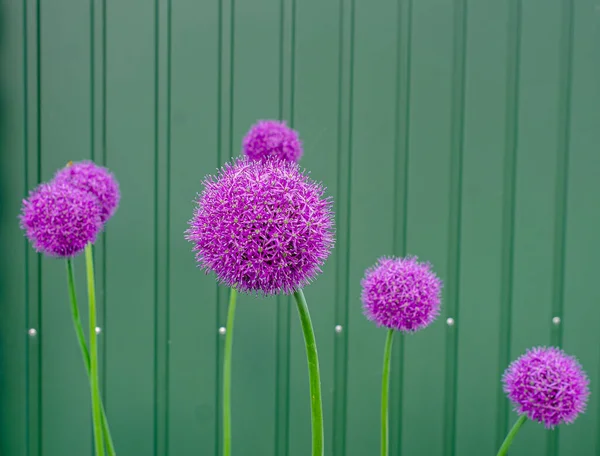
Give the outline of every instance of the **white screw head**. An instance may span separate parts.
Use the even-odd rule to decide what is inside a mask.
[[[220,327],[218,331],[220,335],[225,335],[226,333],[226,327]]]
[[[102,330],[100,327],[96,327],[95,330],[96,334],[100,334]]]
[[[334,329],[336,333],[341,333],[343,329],[344,328],[340,325],[336,325]]]
[[[31,337],[35,337],[37,334],[37,330],[34,328],[30,328],[28,331],[29,336]]]
[[[446,322],[448,326],[454,326],[455,322],[455,321],[452,317],[448,317],[450,318],[447,318]]]
[[[560,317],[556,316],[552,318],[552,322],[554,325],[558,325],[562,322],[561,321]]]

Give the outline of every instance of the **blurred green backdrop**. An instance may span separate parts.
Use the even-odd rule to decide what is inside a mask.
[[[394,354],[391,454],[407,456],[492,455],[515,417],[501,391],[500,376],[509,361],[534,344],[558,344],[579,357],[591,377],[593,393],[587,414],[555,433],[529,422],[516,441],[512,455],[600,455],[600,403],[596,394],[600,371],[600,269],[600,154],[600,12],[597,0],[2,0],[0,23],[0,213],[0,455],[5,456],[92,455],[88,389],[69,314],[63,261],[40,258],[24,241],[16,219],[25,192],[70,160],[91,158],[110,167],[121,181],[122,204],[96,248],[100,301],[102,384],[119,455],[219,455],[220,373],[227,293],[197,269],[183,234],[202,178],[239,151],[243,133],[259,118],[284,118],[300,131],[306,148],[302,164],[327,185],[336,202],[337,246],[322,275],[306,292],[317,331],[323,380],[328,455],[368,456],[378,454],[380,372],[385,334],[363,318],[359,299],[361,274],[381,255],[410,253],[432,262],[445,283],[442,317],[428,330],[397,342]],[[308,384],[303,343],[294,307],[284,298],[265,300],[243,297],[237,315],[234,354],[233,405],[234,454],[242,456],[307,456],[310,451]],[[83,263],[76,260],[80,295],[84,300]]]

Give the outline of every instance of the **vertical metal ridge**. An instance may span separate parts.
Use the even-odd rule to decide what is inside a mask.
[[[41,21],[41,0],[36,0],[35,20],[36,32],[36,95],[37,93],[36,102],[36,112],[37,134],[36,138],[37,148],[37,170],[36,168],[38,182],[41,178],[42,165],[41,161],[42,149],[42,128],[41,105],[41,81],[42,77],[41,58],[41,30],[42,26]]]
[[[286,10],[285,6],[286,0],[280,0],[280,4],[279,6],[280,10],[279,19],[280,23],[279,34],[279,79],[278,77],[279,89],[278,99],[279,105],[278,107],[280,120],[283,120],[284,104],[284,93],[285,89],[284,78],[284,69],[285,47],[286,44],[285,39],[286,26],[285,21],[285,14]]]
[[[454,0],[454,43],[452,105],[451,148],[450,203],[448,273],[448,298],[446,303],[447,315],[460,324],[459,313],[461,241],[462,183],[463,149],[464,137],[465,76],[466,66],[467,10],[466,0]],[[454,456],[455,452],[456,420],[457,369],[458,325],[446,327],[445,405],[444,410],[444,452],[446,456]]]
[[[518,142],[518,116],[520,65],[521,13],[521,0],[511,0],[509,4],[509,15],[508,26],[506,106],[505,125],[506,131],[503,194],[504,194],[503,205],[502,254],[501,275],[501,304],[498,370],[499,375],[505,370],[510,361],[512,310],[514,247],[514,233],[516,190],[516,162]],[[498,426],[496,438],[496,447],[500,447],[508,429],[508,415],[509,405],[499,382],[497,391],[498,403]]]
[[[233,78],[235,23],[235,9],[234,0],[218,0],[218,6],[218,77],[217,88],[218,92],[217,147],[218,167],[231,158],[232,151],[233,105]],[[215,327],[216,349],[215,367],[216,379],[215,412],[215,455],[221,455],[223,450],[221,442],[222,436],[222,397],[223,393],[222,382],[222,367],[224,344],[224,338],[219,335]],[[217,290],[216,315],[216,327],[226,326],[229,289],[216,284]]]
[[[407,237],[408,178],[410,113],[411,43],[412,0],[398,0],[398,13],[396,79],[396,103],[395,110],[396,122],[394,166],[395,170],[394,195],[394,218],[393,251],[396,256],[406,256]],[[401,456],[402,426],[402,408],[404,372],[403,368],[404,352],[404,337],[399,337],[396,343],[396,350],[392,353],[393,358],[391,370],[391,378],[396,387],[392,389],[390,400],[392,404],[390,416],[390,454]]]
[[[101,112],[99,145],[102,153],[102,163],[107,164],[107,144],[106,140],[107,130],[107,112],[106,108],[107,104],[107,91],[106,64],[107,60],[106,55],[106,0],[102,0],[100,7],[100,14],[96,15],[101,18],[100,40],[102,48],[100,59],[101,63],[101,83],[100,108]],[[102,255],[103,259],[102,268],[102,275],[103,279],[102,288],[102,321],[105,329],[102,341],[102,357],[101,361],[102,367],[102,376],[101,380],[104,392],[104,406],[108,414],[108,392],[106,387],[107,383],[107,339],[109,336],[107,329],[107,302],[106,298],[107,282],[107,235],[105,232],[104,237],[104,242],[102,245]]]
[[[158,417],[160,405],[160,400],[158,391],[159,377],[159,332],[159,295],[160,291],[159,280],[159,262],[160,258],[159,249],[159,217],[160,205],[159,200],[160,184],[159,161],[160,163],[159,130],[159,106],[160,102],[159,95],[159,70],[160,60],[159,56],[160,36],[160,15],[159,0],[154,0],[154,85],[154,260],[154,342],[153,397],[154,401],[153,414],[153,452],[154,456],[159,455],[159,428]]]
[[[230,33],[229,42],[230,46],[229,51],[229,130],[228,134],[229,150],[229,159],[233,158],[233,140],[234,108],[234,75],[235,77],[234,69],[235,55],[234,48],[235,42],[235,0],[230,0],[230,5],[231,9],[230,14]]]
[[[26,299],[24,336],[26,340],[26,386],[25,390],[26,424],[26,456],[41,456],[42,440],[41,412],[42,404],[41,386],[42,352],[41,342],[43,335],[41,324],[41,256],[34,251],[25,239],[25,299]],[[41,178],[41,116],[40,112],[41,76],[40,1],[23,0],[23,27],[24,61],[23,65],[24,81],[24,114],[25,184],[24,194],[37,185]],[[35,338],[29,337],[27,330],[34,327],[38,332]]]
[[[337,215],[337,244],[336,253],[337,257],[335,321],[345,329],[341,334],[334,336],[334,393],[333,454],[345,454],[346,434],[348,346],[348,334],[351,330],[348,326],[349,261],[352,160],[353,79],[354,63],[354,46],[355,0],[340,0],[338,88],[338,149],[337,166],[338,170],[337,195],[338,200]]]
[[[290,60],[290,106],[289,110],[290,122],[294,126],[295,117],[294,113],[295,105],[295,66],[296,44],[296,0],[289,0],[291,3],[291,40],[290,51],[291,55]]]
[[[98,2],[91,0],[90,5],[90,156],[94,162],[105,165],[104,139],[105,135],[104,90],[104,41],[103,37],[104,27],[104,17],[103,13],[104,1]],[[102,335],[98,341],[100,368],[100,379],[101,393],[106,408],[106,312],[106,240],[107,234],[105,231],[98,239],[94,247],[94,255],[97,287],[100,292],[97,300],[98,304],[98,326],[103,328]],[[93,433],[91,437],[93,448]]]
[[[22,34],[23,48],[23,103],[24,107],[23,112],[23,123],[24,127],[23,132],[24,181],[23,196],[27,195],[29,188],[29,123],[29,101],[28,78],[28,17],[27,0],[22,0],[23,15],[22,20],[23,36]],[[24,257],[24,294],[25,302],[24,311],[25,327],[23,328],[23,336],[25,340],[25,380],[26,384],[25,389],[25,444],[26,456],[30,456],[29,399],[30,370],[29,341],[27,330],[29,321],[30,293],[29,268],[30,270],[29,253],[29,241],[25,238],[23,239]]]
[[[38,332],[37,369],[36,381],[37,387],[37,402],[35,422],[37,429],[37,451],[39,456],[42,456],[43,438],[42,413],[43,402],[42,401],[42,380],[43,370],[42,366],[43,348],[42,342],[44,337],[42,313],[42,256],[34,252],[36,257],[35,261],[36,265],[37,279],[37,304],[35,309],[37,316],[37,325],[31,325],[38,328]],[[41,181],[42,159],[42,141],[41,90],[42,73],[41,62],[41,0],[36,0],[36,18],[35,22],[36,26],[36,101],[36,122],[37,126],[36,145],[36,184]]]
[[[93,0],[90,0],[90,21],[89,25],[90,29],[90,61],[89,59],[90,67],[90,159],[95,162],[95,95],[94,91],[95,85],[95,10],[94,6],[95,4]]]
[[[102,0],[101,9],[102,27],[101,31],[102,53],[101,57],[102,67],[102,95],[101,99],[102,105],[102,125],[101,144],[101,148],[103,155],[103,163],[107,163],[107,105],[107,28],[107,0]]]
[[[155,54],[155,79],[154,83],[155,109],[154,125],[155,157],[155,213],[154,292],[154,332],[154,452],[155,456],[168,454],[168,409],[169,393],[168,389],[169,373],[168,365],[169,345],[169,200],[170,132],[170,69],[171,1],[155,0],[155,22],[154,26]]]
[[[566,241],[569,162],[569,148],[571,116],[572,73],[573,21],[573,4],[571,0],[563,0],[561,41],[560,50],[559,104],[558,113],[557,164],[554,230],[554,253],[553,276],[552,316],[563,320]],[[558,452],[560,431],[557,427],[556,432],[548,433],[548,448],[549,456],[556,456]],[[560,347],[563,343],[563,324],[555,325],[551,324],[551,344]]]
[[[31,456],[30,400],[30,377],[31,371],[30,366],[31,360],[30,353],[31,349],[30,344],[30,339],[27,332],[29,326],[30,316],[31,295],[30,290],[30,250],[28,240],[24,238],[23,242],[25,259],[24,264],[25,290],[24,288],[25,306],[24,312],[25,322],[25,327],[23,328],[23,336],[25,340],[25,380],[26,384],[25,391],[25,442],[26,456]],[[24,162],[24,181],[23,196],[27,195],[29,188],[30,165],[29,116],[29,67],[28,63],[29,55],[28,24],[29,26],[27,0],[22,0],[23,14],[22,20],[23,32],[22,41],[23,39],[23,101],[24,105],[23,116],[24,129],[23,138],[24,152],[23,150]]]
[[[276,299],[277,303],[276,318],[276,364],[275,381],[276,388],[275,397],[275,430],[274,453],[279,456],[286,456],[289,452],[289,431],[290,357],[290,327],[291,323],[290,310],[291,301],[289,296],[279,295]],[[294,96],[294,61],[295,39],[295,0],[280,0],[279,67],[279,116],[281,120],[288,119],[290,127],[294,126],[293,100]]]
[[[170,267],[171,253],[170,249],[171,215],[171,133],[172,103],[171,104],[172,83],[172,0],[168,0],[167,21],[167,88],[166,139],[166,160],[165,179],[166,189],[165,246],[166,250],[165,263],[166,274],[165,297],[165,361],[165,382],[164,386],[165,396],[165,456],[169,453],[170,400],[169,394],[170,372],[170,277]]]

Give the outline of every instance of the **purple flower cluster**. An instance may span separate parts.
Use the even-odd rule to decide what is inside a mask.
[[[246,156],[252,160],[264,160],[273,158],[295,162],[299,161],[303,153],[302,145],[300,140],[296,131],[288,127],[285,122],[270,120],[260,121],[251,128],[243,139],[243,151]]]
[[[74,187],[60,183],[41,184],[38,188],[31,192],[28,199],[23,202],[22,213],[20,217],[21,225],[36,251],[55,257],[71,257],[82,251],[89,242],[94,242],[101,228],[100,217],[101,211],[94,196]]]
[[[26,236],[38,252],[55,257],[73,257],[82,251],[88,243],[93,243],[106,222],[116,211],[120,197],[118,184],[113,175],[106,169],[88,161],[71,163],[57,172],[54,179],[49,183],[43,183],[35,189],[23,203],[20,217],[20,224]]]
[[[241,158],[224,166],[216,176],[207,177],[189,228],[186,232],[186,238],[193,243],[199,265],[207,272],[214,271],[219,282],[243,292],[260,292],[266,296],[282,292],[288,294],[305,285],[319,273],[334,244],[332,201],[324,196],[324,188],[304,174],[294,162],[273,160],[257,161]]]
[[[433,322],[439,314],[441,296],[442,282],[431,270],[430,263],[419,263],[416,257],[398,258],[389,258],[385,257],[379,259],[376,265],[366,270],[364,278],[361,283],[363,288],[362,293],[363,310],[367,318],[380,326],[404,332],[415,332],[426,327]]]
[[[103,224],[114,215],[120,200],[119,184],[109,170],[90,161],[81,161],[67,166],[58,171],[54,178],[54,182],[68,184],[90,193],[96,197],[101,207],[101,220]]]
[[[528,418],[544,424],[546,428],[552,428],[562,423],[572,423],[580,413],[584,412],[589,394],[589,380],[577,360],[556,347],[536,347],[529,350],[509,366],[503,375],[504,390],[509,398],[515,405],[516,412],[521,415],[526,414]]]

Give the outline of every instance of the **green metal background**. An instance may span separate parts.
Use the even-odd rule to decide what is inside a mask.
[[[534,344],[558,344],[578,356],[591,377],[593,393],[588,410],[575,424],[551,433],[530,422],[518,437],[511,455],[600,456],[600,403],[596,392],[600,374],[600,203],[600,6],[597,0],[4,0],[0,1],[0,455],[5,456],[92,455],[88,386],[69,317],[63,262],[38,257],[25,242],[15,220],[24,194],[70,160],[92,158],[114,170],[122,186],[122,205],[96,248],[100,305],[102,384],[119,455],[219,455],[221,325],[225,323],[227,293],[197,269],[183,234],[201,178],[239,151],[242,134],[258,118],[287,118],[302,134],[306,152],[302,162],[335,198],[338,229],[336,250],[318,280],[306,290],[320,346],[328,455],[366,456],[378,454],[380,370],[385,333],[363,319],[359,299],[361,275],[380,255],[412,253],[432,262],[445,282],[443,315],[430,329],[398,342],[394,356],[391,454],[407,456],[493,455],[514,416],[500,390],[500,375],[510,360]],[[303,344],[296,315],[287,298],[265,300],[243,297],[238,310],[234,354],[234,454],[241,456],[306,456],[310,450],[308,386]],[[77,274],[81,280],[83,263],[76,260]]]

